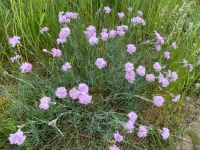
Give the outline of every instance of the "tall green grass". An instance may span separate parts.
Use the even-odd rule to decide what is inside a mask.
[[[1,87],[3,92],[1,96],[12,102],[8,108],[9,113],[1,119],[3,123],[0,132],[4,136],[1,140],[0,147],[10,149],[16,149],[16,147],[10,147],[7,140],[8,134],[16,131],[16,125],[26,125],[23,129],[28,136],[27,141],[20,149],[108,149],[113,133],[117,130],[122,130],[126,114],[131,111],[137,111],[140,117],[139,123],[149,124],[155,128],[160,128],[167,125],[171,130],[172,134],[177,134],[181,120],[184,116],[184,112],[178,111],[184,104],[184,98],[195,82],[199,77],[200,73],[197,61],[199,49],[199,32],[200,24],[198,20],[198,16],[199,9],[196,1],[178,0],[153,0],[149,1],[145,0],[127,0],[122,2],[121,0],[66,0],[53,1],[39,0],[9,0],[0,2],[0,24],[1,37],[0,35],[1,61],[2,83]],[[146,84],[143,78],[138,78],[135,85],[131,86],[124,81],[124,64],[128,61],[133,62],[135,66],[142,64],[146,64],[148,72],[152,71],[151,65],[155,60],[167,65],[172,70],[178,72],[179,77],[178,81],[167,88],[167,91],[175,94],[182,93],[181,101],[171,107],[166,104],[160,111],[134,97],[134,95],[148,96],[150,99],[153,93],[163,93],[166,97],[167,93],[159,89],[156,84],[150,86]],[[47,112],[43,112],[38,109],[38,102],[42,95],[53,95],[56,88],[61,85],[68,87],[74,86],[81,82],[84,82],[90,85],[94,103],[90,106],[85,107],[70,101],[61,101],[59,105],[53,105]],[[88,46],[83,32],[86,27],[91,24],[97,27],[98,32],[105,27],[110,29],[122,23],[128,25],[130,18],[137,15],[137,10],[143,10],[146,22],[146,26],[142,28],[139,27],[130,29],[124,38],[117,38],[108,42],[100,44],[94,47]],[[50,49],[55,46],[55,40],[61,28],[57,16],[59,11],[77,11],[80,15],[79,19],[72,21],[69,26],[72,30],[69,41],[61,48],[64,53],[64,59],[57,60],[53,60],[46,54],[41,51],[44,48]],[[128,137],[126,141],[120,146],[124,149],[175,149],[175,144],[173,136],[168,142],[162,142],[158,130],[151,130],[148,140],[138,140],[133,135]],[[171,50],[170,45],[172,41],[177,41],[178,49],[171,52],[172,56],[169,62],[164,61],[161,55],[152,51],[153,45],[148,46],[139,44],[149,39],[154,39],[154,29],[163,35],[168,43],[162,48],[166,50]],[[33,73],[29,75],[21,75],[18,65],[14,65],[10,63],[9,59],[15,52],[23,54],[23,61],[31,61],[34,65]],[[104,57],[109,62],[108,69],[104,71],[100,71],[93,65],[97,57]],[[8,45],[8,38],[13,35],[19,35],[23,46],[13,49]],[[132,42],[138,45],[138,53],[134,57],[126,55],[125,50],[126,45]],[[73,70],[65,75],[59,71],[62,63],[67,60],[72,63]],[[183,68],[181,63],[182,59],[186,59],[196,67],[193,72],[189,73],[187,69]],[[107,5],[112,8],[112,13],[108,16],[104,15],[100,9]],[[120,11],[124,11],[127,17],[120,23],[115,15]],[[39,34],[39,29],[44,26],[48,26],[50,35],[43,35]],[[130,13],[126,10],[130,6],[134,8],[134,12]],[[56,123],[52,125],[48,125],[53,119]],[[167,97],[168,104],[171,97]]]

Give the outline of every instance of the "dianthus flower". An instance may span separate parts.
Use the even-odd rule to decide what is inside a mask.
[[[151,82],[155,81],[155,77],[154,74],[146,74],[146,81]]]
[[[62,28],[59,34],[59,36],[57,40],[57,43],[60,44],[61,43],[62,44],[66,42],[67,41],[67,37],[70,37],[68,36],[72,33],[71,32],[70,28],[66,27]]]
[[[155,62],[153,65],[153,67],[156,72],[159,72],[163,69],[162,68],[159,62]]]
[[[26,137],[22,131],[20,130],[19,129],[16,133],[12,134],[10,134],[9,139],[10,144],[13,144],[20,145],[25,141]]]
[[[124,128],[127,133],[132,133],[134,128],[134,121],[133,123],[130,119],[129,121],[125,123]]]
[[[142,125],[140,125],[139,130],[137,134],[138,137],[141,138],[145,138],[147,136],[148,132],[148,130],[146,126]]]
[[[95,36],[93,36],[89,38],[89,43],[90,45],[94,45],[98,44],[98,38]]]
[[[12,61],[10,62],[14,63],[14,61],[20,59],[21,57],[21,56],[17,54],[9,59]]]
[[[143,27],[145,24],[144,18],[143,20],[141,17],[137,16],[137,17],[131,19],[131,23],[135,25],[141,24]]]
[[[70,69],[71,69],[71,64],[68,62],[67,62],[63,64],[62,67],[62,71],[66,72],[67,71]]]
[[[109,33],[109,38],[113,38],[116,37],[117,33],[115,30],[110,30]]]
[[[165,59],[168,59],[166,60],[170,59],[170,52],[166,51],[165,53],[164,51],[164,55]]]
[[[105,67],[106,67],[107,63],[103,58],[97,58],[97,59],[95,63],[96,66],[100,69],[101,69]]]
[[[57,89],[55,93],[56,97],[59,97],[57,98],[62,99],[66,97],[67,95],[67,91],[65,87],[61,87],[57,88]]]
[[[134,69],[134,65],[132,63],[128,62],[125,64],[125,69],[127,72],[130,71]]]
[[[129,7],[128,10],[130,12],[134,11],[133,10],[133,7]]]
[[[19,44],[20,44],[20,37],[16,36],[11,37],[13,38],[9,38],[9,44],[12,46],[10,47],[14,47]]]
[[[106,14],[108,14],[112,11],[111,10],[107,5],[105,8],[104,6],[104,10]]]
[[[86,29],[86,31],[84,31],[85,34],[87,38],[94,37],[96,37],[96,30],[95,26],[90,25],[90,27],[89,25]]]
[[[136,70],[137,74],[141,76],[144,76],[146,71],[145,67],[143,66],[139,66]]]
[[[176,42],[173,42],[171,46],[172,46],[173,49],[177,49],[177,47]]]
[[[49,103],[51,100],[51,98],[46,96],[40,99],[39,109],[40,108],[42,110],[47,110],[49,107]]]
[[[75,87],[69,90],[69,94],[70,98],[74,100],[78,99],[79,93],[79,92]]]
[[[158,107],[162,106],[164,102],[164,98],[161,96],[153,96],[153,104]]]
[[[124,18],[125,14],[122,12],[120,12],[117,14],[120,21],[121,20]]]
[[[133,122],[134,123],[135,123],[138,117],[136,113],[134,112],[129,112],[128,114],[129,120]]]
[[[164,77],[161,73],[158,78],[158,82],[160,83],[162,87],[167,87],[169,85],[169,81],[166,77],[165,79]]]
[[[161,132],[161,135],[163,140],[167,140],[169,137],[170,133],[168,128],[164,127]]]
[[[114,134],[114,138],[116,142],[120,142],[123,141],[123,135],[121,135],[121,134],[117,132],[117,133]]]
[[[130,54],[132,54],[136,52],[136,48],[134,44],[128,44],[127,47],[127,52]]]
[[[179,94],[175,96],[174,96],[172,100],[172,102],[177,102],[180,98],[180,94]]]
[[[109,150],[120,150],[120,148],[114,144],[115,145],[110,146]]]
[[[101,32],[101,37],[102,41],[106,41],[108,39],[109,35],[107,32]]]
[[[40,29],[40,33],[42,34],[47,33],[49,29],[46,27],[44,27]]]
[[[116,30],[117,35],[121,36],[121,37],[125,35],[125,32],[123,27],[121,26],[117,26],[117,32]]]
[[[52,48],[51,53],[52,51],[52,55],[55,59],[55,57],[61,57],[62,53],[62,51],[60,49]]]
[[[22,73],[26,73],[31,72],[32,68],[32,64],[28,62],[24,62],[24,64],[23,62],[20,68]]]
[[[139,10],[138,12],[138,16],[142,16],[143,14],[143,12]]]

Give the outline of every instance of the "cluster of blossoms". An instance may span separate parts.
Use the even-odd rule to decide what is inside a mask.
[[[155,32],[156,37],[157,41],[155,47],[156,50],[159,51],[161,50],[161,45],[163,45],[165,41],[165,39],[157,32]]]
[[[127,134],[133,133],[133,131],[135,127],[136,122],[138,118],[138,116],[135,112],[131,112],[129,113],[128,114],[128,121],[125,123],[124,128]],[[117,146],[117,142],[119,143],[123,141],[124,140],[124,136],[117,131],[118,132],[114,133],[114,141],[115,143],[111,145],[109,149],[112,150],[120,150],[120,147]],[[144,125],[140,125],[138,129],[137,135],[139,138],[143,138],[147,137],[148,131],[149,133],[148,127]],[[169,129],[165,127],[160,131],[160,135],[161,135],[163,140],[167,140],[168,139],[170,135],[169,130]],[[163,99],[164,102],[164,100],[163,98],[159,96],[155,96],[155,98],[153,98],[158,100],[154,100],[157,101],[163,101],[159,99]],[[159,103],[161,102],[155,102],[158,103],[160,105]]]
[[[136,77],[134,70],[133,71],[134,67],[133,64],[129,62],[125,64],[125,72],[126,70],[125,76],[126,80],[130,83],[133,84],[135,80],[135,75]]]
[[[39,109],[40,108],[42,110],[48,110],[49,106],[49,102],[51,101],[51,98],[46,96],[40,99]]]
[[[140,25],[145,26],[145,20],[142,18],[140,17],[144,14],[143,13],[142,11],[138,11],[138,16],[137,16],[133,18],[131,18],[131,23],[134,25]]]
[[[89,87],[84,83],[80,83],[82,84],[79,84],[78,88],[74,87],[69,91],[69,95],[72,100],[76,100],[78,99],[80,104],[82,104],[86,105],[91,103],[92,101],[91,102],[92,98],[92,97],[93,96],[89,95],[88,91],[89,93]]]
[[[59,12],[58,19],[58,20],[60,24],[68,23],[71,21],[69,20],[77,19],[78,18],[78,14],[74,12],[69,12],[63,13],[65,12]]]

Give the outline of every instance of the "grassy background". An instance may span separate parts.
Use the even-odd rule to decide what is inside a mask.
[[[136,111],[140,117],[139,123],[147,124],[155,128],[169,127],[174,135],[179,134],[180,125],[185,112],[183,106],[187,106],[184,101],[184,96],[190,94],[193,84],[198,80],[200,73],[198,63],[200,24],[199,20],[200,16],[200,10],[198,1],[176,0],[127,0],[123,1],[119,0],[61,0],[57,1],[53,0],[9,0],[7,1],[0,1],[0,33],[1,79],[1,96],[2,114],[0,117],[0,134],[4,136],[0,141],[0,147],[7,149],[16,149],[16,147],[9,147],[7,139],[9,133],[16,131],[16,125],[27,124],[23,129],[28,137],[28,141],[19,149],[107,149],[114,132],[117,130],[121,131],[123,124],[126,119],[125,115],[131,111]],[[124,79],[124,64],[128,61],[132,61],[136,67],[141,64],[147,66],[147,73],[152,71],[151,64],[156,61],[166,65],[170,69],[178,72],[179,76],[178,81],[170,85],[167,89],[163,91],[159,89],[157,84],[147,85],[143,78],[138,77],[135,85],[128,84]],[[65,86],[69,89],[81,82],[84,82],[90,85],[90,92],[93,96],[93,104],[85,107],[71,101],[63,101],[59,102],[52,97],[53,101],[60,105],[52,105],[50,109],[46,112],[39,111],[38,106],[38,102],[41,97],[45,95],[53,95],[57,86]],[[143,17],[146,22],[146,26],[130,28],[125,37],[113,39],[93,47],[88,45],[83,32],[87,26],[91,24],[96,26],[99,34],[101,29],[105,27],[111,29],[121,24],[129,24],[130,18],[137,15],[137,10],[142,10],[144,13]],[[49,49],[56,46],[55,41],[60,30],[61,26],[58,22],[57,16],[59,11],[74,11],[80,14],[79,19],[71,22],[69,26],[72,31],[69,41],[60,49],[64,52],[64,57],[55,60],[42,52],[43,47]],[[127,138],[121,146],[124,149],[169,149],[175,149],[176,145],[172,136],[168,142],[162,142],[158,130],[151,130],[148,140],[139,140],[133,135]],[[8,60],[16,52],[23,55],[23,62],[28,60],[34,64],[33,72],[29,75],[21,75],[18,64],[13,65]],[[162,50],[169,50],[172,54],[170,61],[166,62],[162,56],[163,51],[159,53],[154,52],[154,29],[163,35],[167,41]],[[166,103],[164,107],[158,109],[148,104],[144,103],[139,99],[134,97],[134,95],[141,95],[150,98],[156,93],[162,93],[166,98]],[[97,57],[104,57],[109,63],[107,69],[100,71],[93,65]],[[22,46],[12,49],[8,44],[8,38],[13,35],[17,35],[21,37]],[[134,57],[128,55],[124,52],[127,44],[134,43],[138,46],[138,51]],[[166,91],[176,94],[181,93],[181,99],[177,104],[172,106],[169,104],[170,100]],[[72,63],[73,70],[66,74],[61,73],[60,67],[66,60]],[[195,70],[191,73],[186,69],[180,63],[184,58],[194,65]],[[113,9],[111,15],[104,15],[100,9],[107,5]],[[44,26],[48,26],[50,35],[43,35],[39,34],[39,29]],[[126,18],[120,23],[115,15],[121,11],[125,12]],[[171,42],[177,41],[178,50],[171,50]],[[48,122],[57,119],[56,126],[49,126]],[[149,39],[153,42],[149,45],[139,44]],[[130,14],[126,9],[131,6],[135,9]]]

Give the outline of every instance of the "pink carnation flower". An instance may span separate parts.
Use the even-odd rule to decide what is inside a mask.
[[[85,34],[87,38],[94,37],[96,37],[96,30],[95,26],[90,25],[90,27],[89,25],[86,29],[86,31],[84,31]]]
[[[50,103],[51,99],[50,97],[46,97],[46,96],[40,99],[39,109],[40,108],[42,110],[48,110],[49,106],[49,101]]]
[[[98,44],[98,38],[95,36],[93,36],[89,38],[89,43],[90,45],[94,45]]]
[[[20,145],[25,141],[26,137],[22,131],[20,130],[19,129],[16,133],[12,134],[10,134],[9,139],[10,144],[13,144]]]
[[[67,71],[70,69],[71,69],[71,64],[68,62],[67,62],[63,64],[62,67],[62,71],[66,72]]]
[[[88,85],[84,84],[86,83],[81,83],[80,85],[79,83],[78,90],[81,94],[87,94],[89,92],[89,88]]]
[[[125,32],[123,27],[121,26],[117,26],[117,32],[116,30],[117,35],[119,35],[121,37],[125,35]]]
[[[55,59],[55,57],[61,57],[62,53],[62,51],[60,49],[52,48],[51,53],[52,51],[52,55]]]
[[[124,30],[128,30],[128,26],[126,25],[122,25],[122,27]]]
[[[24,62],[24,64],[23,62],[20,68],[22,73],[27,73],[31,72],[32,68],[32,64],[28,62]]]
[[[161,73],[158,78],[158,82],[160,83],[162,87],[167,87],[169,85],[169,81],[166,77],[165,79],[164,77]]]
[[[74,100],[78,99],[79,93],[79,92],[75,87],[73,88],[70,90],[69,89],[69,94],[70,98]]]
[[[161,96],[153,96],[153,104],[158,107],[162,106],[164,102],[164,98]]]
[[[134,44],[128,44],[127,47],[127,52],[130,54],[132,54],[136,52],[136,48]]]
[[[134,69],[134,65],[132,63],[128,62],[125,64],[125,70],[128,71],[132,71]]]
[[[19,44],[20,44],[20,37],[16,36],[11,37],[13,38],[9,38],[9,44],[12,46],[10,47],[14,47]]]
[[[79,103],[82,104],[86,105],[90,103],[91,103],[92,98],[93,97],[88,94],[80,94],[78,98],[79,98]]]
[[[59,36],[57,40],[57,43],[60,44],[61,43],[62,44],[66,42],[67,41],[67,37],[70,37],[68,36],[72,33],[71,32],[70,28],[66,27],[62,28],[59,34]]]
[[[77,19],[78,18],[78,14],[75,12],[66,12],[65,15],[67,19]]]
[[[66,97],[67,95],[67,91],[65,87],[61,87],[57,88],[57,89],[55,93],[56,97],[60,99],[62,99]]]
[[[109,33],[109,38],[113,38],[116,37],[117,33],[115,30],[110,30]]]
[[[11,62],[13,63],[17,60],[21,58],[21,56],[17,54],[16,55],[10,58]]]
[[[137,134],[138,137],[141,138],[145,138],[147,136],[148,132],[148,130],[146,126],[142,125],[140,125],[139,130]]]
[[[122,20],[124,18],[125,14],[122,12],[118,12],[120,13],[117,13],[119,20]]]
[[[164,44],[165,41],[163,37],[157,32],[155,32],[155,33],[157,40],[157,44],[160,45]]]
[[[170,52],[166,51],[165,53],[164,51],[164,55],[165,59],[168,59],[166,60],[170,59]]]
[[[134,123],[135,123],[138,117],[136,113],[134,112],[129,112],[128,114],[129,120],[133,122]]]
[[[114,138],[116,142],[120,142],[123,141],[123,135],[122,135],[117,132],[117,133],[114,134]]]
[[[172,72],[171,75],[173,81],[176,81],[178,78],[178,74],[176,72]]]
[[[120,150],[119,146],[118,148],[115,144],[111,146],[110,146],[109,150]]]
[[[161,46],[158,44],[156,44],[155,47],[156,51],[160,51],[161,50]]]
[[[97,58],[97,59],[95,63],[96,66],[100,69],[101,69],[105,67],[106,67],[107,63],[103,58]]]
[[[135,25],[139,25],[139,24],[143,26],[145,25],[145,23],[144,19],[140,18],[142,17],[137,16],[137,17],[131,19],[131,23]]]
[[[145,67],[143,66],[139,66],[136,70],[137,74],[140,76],[144,76],[146,71]]]
[[[146,74],[146,81],[151,82],[155,81],[155,77],[154,74]]]
[[[129,83],[133,84],[135,80],[135,73],[132,69],[131,71],[126,71],[125,78]]]
[[[169,138],[170,134],[169,129],[164,127],[161,132],[161,135],[163,140],[167,140]]]
[[[104,6],[104,10],[106,14],[108,14],[112,11],[111,10],[107,5],[105,8]]]
[[[134,125],[134,121],[133,123],[130,119],[129,121],[125,123],[124,128],[127,133],[133,133]]]
[[[102,31],[101,36],[102,41],[106,41],[109,37],[109,34],[107,32],[103,32]]]
[[[159,72],[163,69],[162,68],[159,62],[155,62],[153,65],[153,67],[156,72]]]

